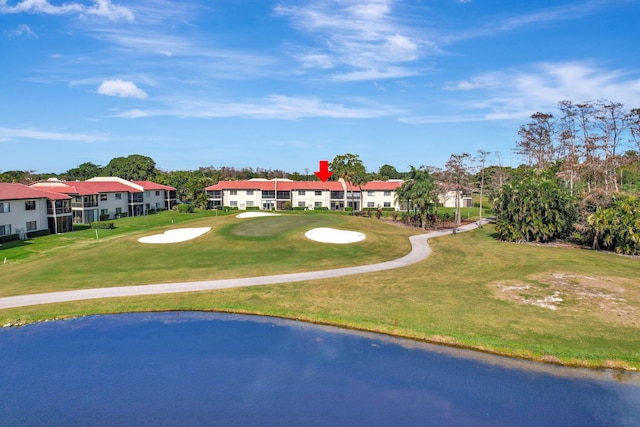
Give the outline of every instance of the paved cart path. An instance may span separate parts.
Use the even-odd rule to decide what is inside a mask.
[[[92,299],[189,292],[286,283],[339,277],[388,270],[407,266],[426,259],[432,252],[427,240],[431,238],[453,233],[450,229],[409,237],[412,250],[406,255],[400,258],[385,262],[367,265],[319,271],[244,278],[143,285],[102,288],[96,288],[68,291],[23,295],[0,298],[0,309]],[[468,231],[477,228],[477,222],[458,227],[458,232]]]

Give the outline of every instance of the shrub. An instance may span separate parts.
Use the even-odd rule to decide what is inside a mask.
[[[248,211],[257,211],[261,209],[257,206],[247,206],[246,209]]]
[[[28,232],[27,235],[28,238],[33,238],[51,234],[49,230],[40,230],[38,231]]]
[[[314,210],[329,210],[329,208],[325,206],[322,206],[318,207],[314,207]]]
[[[115,229],[115,226],[113,222],[92,222],[90,226],[91,226],[92,229]]]
[[[292,205],[290,201],[286,201],[284,205],[284,209],[287,210],[292,210]]]
[[[193,205],[189,204],[181,204],[176,206],[178,212],[186,214],[187,213],[192,213],[194,212],[194,208]]]
[[[225,212],[229,211],[238,210],[240,209],[236,206],[232,207],[228,206],[224,206],[223,208]]]
[[[344,210],[346,212],[352,212],[353,210],[353,208],[351,207],[345,207]]]
[[[100,217],[100,221],[104,221],[109,219],[110,217],[110,215],[108,214],[101,214]]]
[[[295,206],[297,207],[293,207],[292,210],[300,211],[303,210],[307,210],[307,207],[299,206]]]
[[[19,240],[19,235],[17,234],[12,234],[8,235],[0,236],[0,244],[8,242],[13,241]]]
[[[569,237],[576,217],[576,205],[567,188],[553,179],[533,176],[516,182],[511,182],[502,187],[494,207],[497,216],[496,227],[500,239],[507,241],[546,242]]]

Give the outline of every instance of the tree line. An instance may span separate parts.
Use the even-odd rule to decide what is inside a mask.
[[[518,179],[512,179],[500,188],[495,200],[496,226],[500,238],[510,241],[547,242],[559,239],[569,239],[596,249],[604,249],[626,254],[640,254],[640,201],[638,197],[640,177],[640,108],[628,110],[621,103],[605,100],[576,103],[562,100],[558,105],[559,113],[557,117],[550,113],[534,113],[529,122],[520,126],[515,151],[525,159],[526,165]]]

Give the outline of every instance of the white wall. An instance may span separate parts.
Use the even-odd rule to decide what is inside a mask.
[[[48,199],[43,198],[37,199],[15,200],[3,200],[2,203],[9,203],[9,212],[0,213],[0,225],[11,225],[11,234],[16,234],[20,230],[25,232],[45,230],[48,229],[47,210]],[[35,210],[26,210],[25,201],[35,201]],[[33,230],[27,230],[27,222],[36,221],[36,228]]]

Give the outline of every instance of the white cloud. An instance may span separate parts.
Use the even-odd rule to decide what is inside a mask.
[[[634,108],[640,96],[640,76],[624,70],[608,70],[583,62],[563,62],[557,63],[546,62],[535,64],[522,68],[484,73],[466,80],[446,83],[443,89],[454,92],[458,92],[465,95],[456,99],[458,106],[473,109],[474,113],[449,118],[445,116],[412,118],[407,118],[403,121],[424,123],[431,122],[521,119],[528,117],[536,111],[556,111],[558,102],[565,100],[580,102],[607,99],[625,104],[628,108]]]
[[[31,29],[28,25],[20,24],[15,29],[11,30],[6,30],[2,32],[6,37],[10,38],[23,36],[27,36],[33,38],[39,38]]]
[[[104,80],[98,88],[98,93],[109,96],[116,96],[126,98],[131,98],[146,99],[147,95],[144,91],[138,88],[134,83],[121,80]]]
[[[278,15],[290,18],[293,26],[301,31],[308,33],[316,39],[313,58],[322,58],[323,69],[343,67],[347,69],[332,76],[357,75],[364,77],[368,75],[377,76],[371,78],[393,78],[396,74],[383,71],[395,67],[400,63],[405,63],[417,60],[420,55],[421,48],[430,45],[421,42],[412,29],[404,25],[393,15],[392,0],[354,0],[347,2],[332,0],[319,0],[304,6],[279,6],[274,9]],[[308,67],[310,58],[305,55],[298,55],[298,60]]]
[[[61,141],[71,141],[88,142],[105,141],[109,138],[103,135],[80,134],[70,133],[50,132],[31,129],[21,129],[0,127],[0,139],[5,139],[5,140],[17,138],[22,139],[50,140]]]
[[[361,119],[382,117],[400,114],[400,110],[390,107],[376,105],[372,106],[362,105],[354,107],[346,106],[341,103],[326,102],[316,97],[292,97],[281,95],[272,95],[263,99],[244,102],[215,103],[196,99],[168,99],[164,101],[172,108],[149,110],[131,110],[116,115],[116,117],[133,118],[159,116],[171,116],[183,118],[216,118],[235,117],[251,119],[294,120],[309,118]]]
[[[95,16],[104,17],[114,21],[125,20],[130,22],[134,21],[134,15],[130,8],[118,5],[114,5],[110,0],[93,0],[93,6],[88,6],[78,3],[70,2],[57,5],[52,4],[47,0],[26,0],[18,1],[15,5],[11,6],[7,4],[8,0],[0,0],[0,13],[10,14],[11,13],[33,13],[42,14],[65,15],[69,14],[74,15]]]

